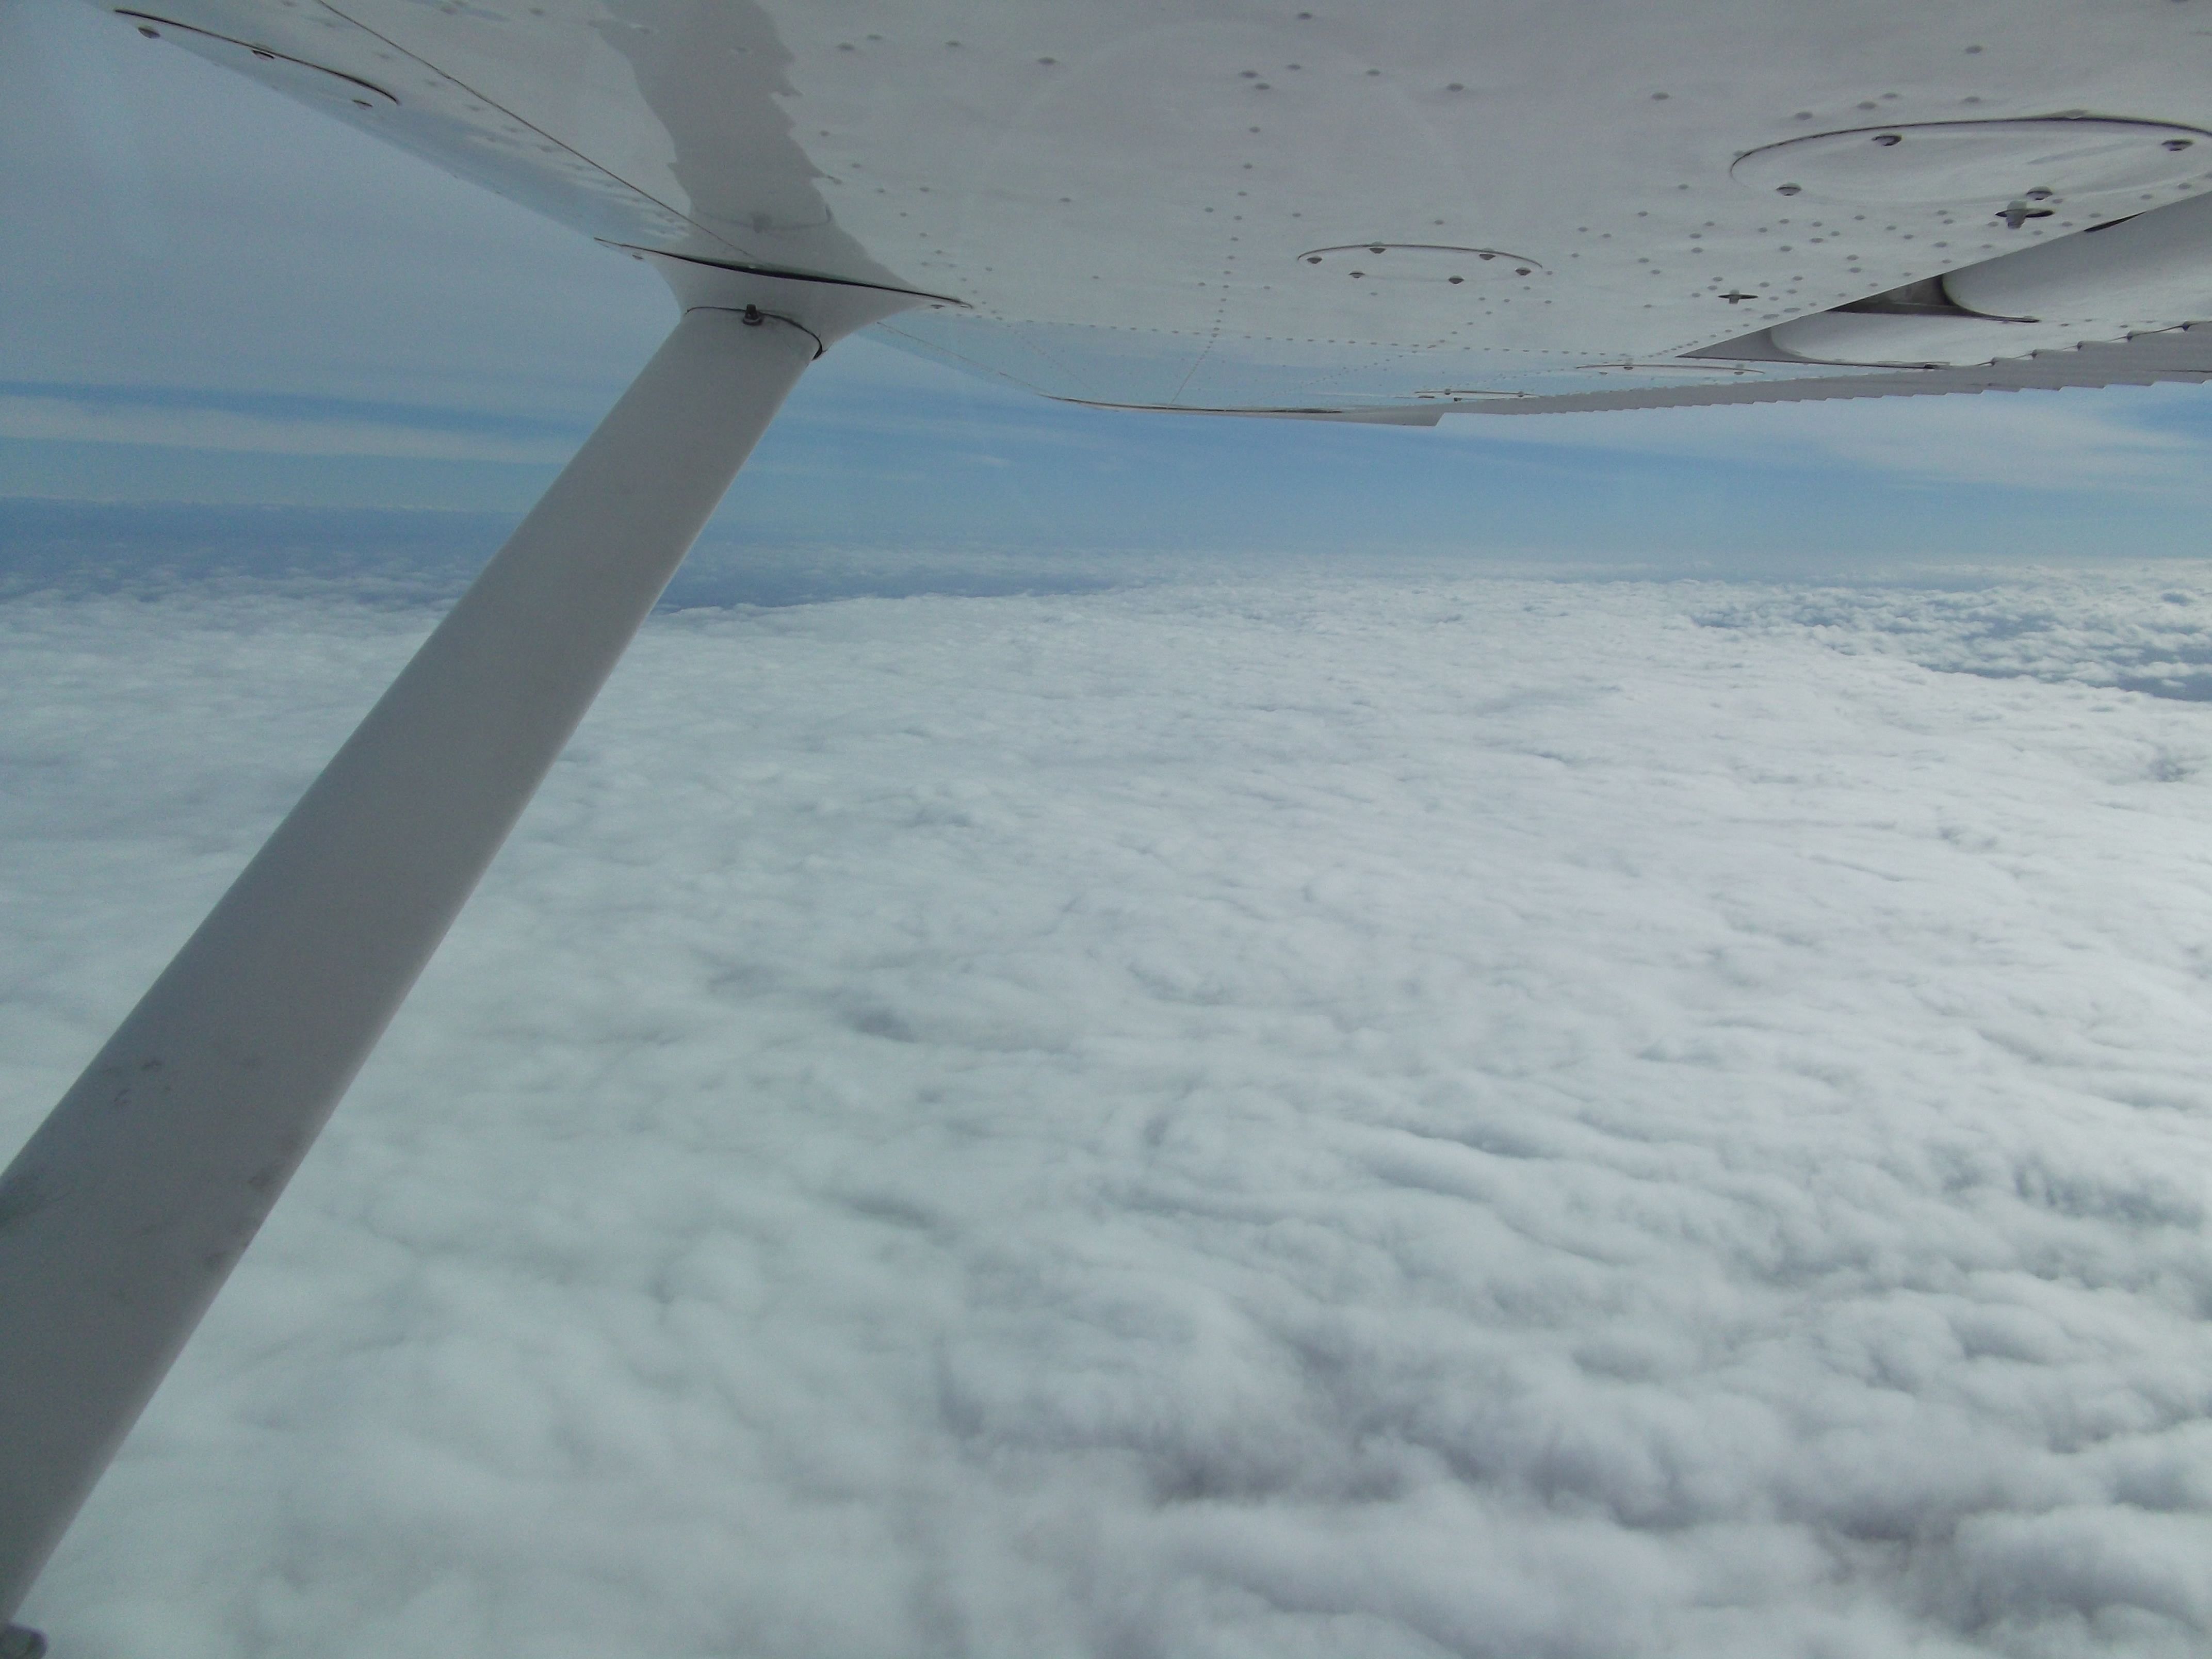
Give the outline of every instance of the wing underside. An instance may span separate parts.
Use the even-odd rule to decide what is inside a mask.
[[[2212,97],[2192,9],[2165,0],[2017,0],[2002,9],[1893,0],[1587,0],[1567,16],[1540,0],[1414,0],[1310,11],[1229,0],[1163,9],[1150,0],[149,0],[120,13],[127,25],[225,63],[616,246],[758,270],[888,286],[943,299],[885,331],[894,343],[1061,399],[1120,407],[1426,422],[1431,411],[1519,414],[2195,380],[2212,370],[2198,323],[2212,318]]]
[[[1967,368],[1915,368],[1844,379],[1803,379],[1778,382],[1656,387],[1547,397],[1485,400],[1480,404],[1455,406],[1449,413],[1516,414],[1606,410],[2150,385],[2162,382],[2201,383],[2212,379],[2212,323],[2200,323],[2141,334],[2117,343],[2094,343]]]

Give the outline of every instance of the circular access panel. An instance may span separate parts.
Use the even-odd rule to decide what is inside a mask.
[[[1731,176],[1754,191],[1835,203],[1898,208],[1982,205],[1992,202],[2087,198],[2173,186],[2212,173],[2212,133],[2172,124],[2095,118],[2055,117],[2027,119],[1949,122],[1867,128],[1799,137],[1748,152],[1734,163]]]
[[[1406,281],[1455,286],[1478,282],[1520,279],[1548,275],[1547,269],[1534,259],[1502,250],[1433,245],[1414,245],[1375,242],[1311,249],[1297,256],[1300,266],[1314,275],[1368,280]]]

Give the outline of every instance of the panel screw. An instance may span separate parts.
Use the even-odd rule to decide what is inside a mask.
[[[1793,196],[1801,192],[1802,186],[1795,184],[1785,184],[1777,187],[1778,193],[1787,196]]]
[[[150,27],[141,25],[137,32],[147,39],[160,39],[159,31]]]
[[[2177,138],[2162,142],[2162,148],[2170,152],[2178,152],[2192,147],[2193,140]]]
[[[1902,135],[1896,133],[1885,133],[1875,137],[1872,141],[1876,145],[1883,147],[1893,147],[1902,142]]]

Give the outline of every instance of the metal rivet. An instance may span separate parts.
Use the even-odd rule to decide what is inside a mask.
[[[1876,145],[1883,147],[1893,147],[1902,143],[1902,135],[1896,133],[1885,133],[1875,137],[1872,141]]]
[[[1777,187],[1778,193],[1787,196],[1793,196],[1801,192],[1802,186],[1795,184],[1785,184]]]
[[[1447,279],[1451,285],[1458,285],[1463,283],[1463,278],[1458,276],[1453,276]]]
[[[155,28],[141,25],[137,32],[145,38],[153,39],[160,38],[159,32]]]
[[[2193,140],[2178,138],[2164,141],[2162,148],[2170,152],[2178,152],[2192,147]]]

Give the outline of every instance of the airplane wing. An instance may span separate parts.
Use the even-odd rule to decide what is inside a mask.
[[[2097,341],[1966,367],[1913,367],[1883,374],[1632,389],[1495,401],[1462,413],[1522,414],[2041,390],[2179,382],[2197,384],[2212,378],[2212,323],[2183,325],[2135,334],[2116,342]]]
[[[1992,5],[1719,0],[1346,3],[820,3],[816,0],[152,0],[118,14],[144,32],[226,63],[612,244],[659,253],[907,289],[957,301],[882,325],[890,342],[1062,399],[1125,407],[1425,421],[1426,412],[1524,413],[2203,379],[2205,343],[2180,331],[2212,313],[2212,94],[2198,13],[2169,0],[2021,0]]]

